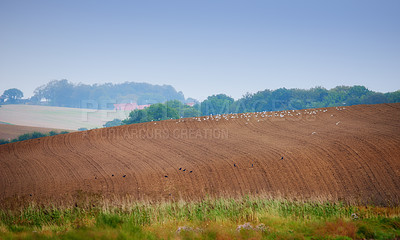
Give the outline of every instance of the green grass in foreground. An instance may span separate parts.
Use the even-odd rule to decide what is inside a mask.
[[[200,202],[172,202],[152,204],[144,203],[135,203],[114,208],[105,204],[101,207],[79,208],[75,207],[67,208],[38,207],[33,206],[17,211],[0,210],[0,239],[250,239],[373,239],[394,239],[400,237],[400,208],[362,207],[351,206],[339,203],[315,202],[298,202],[245,197],[241,199],[207,199]],[[239,225],[243,225],[242,230],[237,229]],[[181,231],[177,232],[178,228],[185,226]]]

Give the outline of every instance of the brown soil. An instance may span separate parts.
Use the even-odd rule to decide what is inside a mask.
[[[26,133],[38,132],[46,134],[50,132],[51,131],[59,132],[64,131],[73,132],[74,130],[59,129],[47,128],[36,127],[26,126],[14,125],[4,124],[0,124],[0,139],[11,140],[18,137],[19,136]]]
[[[78,192],[99,194],[103,196],[128,196],[134,199],[160,200],[165,199],[196,199],[206,196],[229,196],[266,194],[275,197],[348,201],[386,205],[398,205],[400,201],[400,104],[381,104],[377,105],[361,105],[349,107],[315,109],[285,112],[241,114],[228,115],[217,120],[217,116],[191,119],[171,120],[93,130],[31,140],[0,146],[0,202],[20,198],[41,201],[72,198]]]

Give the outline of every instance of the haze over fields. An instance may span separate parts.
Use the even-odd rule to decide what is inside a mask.
[[[1,0],[0,5],[0,92],[13,87],[21,89],[27,97],[31,97],[36,87],[56,79],[67,79],[75,83],[119,83],[130,81],[173,85],[177,90],[201,101],[213,94],[224,93],[237,99],[249,92],[254,93],[263,89],[324,87],[331,88],[340,85],[363,85],[374,91],[385,92],[400,90],[400,40],[399,21],[400,2],[396,0],[374,1],[370,0],[330,1],[309,0],[305,1],[274,1],[270,0],[238,1],[233,0],[211,1],[185,1],[179,0],[159,1],[103,1]]]
[[[89,129],[102,127],[108,121],[118,118],[124,119],[128,117],[130,111],[116,110],[108,110],[86,109],[41,106],[25,105],[3,105],[0,109],[0,121],[17,125],[39,127],[74,130],[81,128],[85,128]]]

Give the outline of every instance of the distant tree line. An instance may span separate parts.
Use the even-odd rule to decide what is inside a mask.
[[[0,145],[10,143],[32,139],[40,138],[41,137],[52,136],[69,133],[68,131],[62,131],[59,133],[58,133],[54,131],[50,131],[50,132],[46,134],[47,133],[36,132],[30,133],[26,133],[19,136],[18,137],[11,140],[0,139]]]
[[[126,124],[139,123],[153,121],[157,121],[169,119],[174,119],[198,116],[202,113],[195,107],[188,106],[177,100],[172,100],[164,103],[164,104],[160,103],[151,105],[151,106],[141,110],[135,110],[129,113],[129,117],[121,122],[120,124]]]
[[[267,89],[253,94],[247,94],[236,101],[231,97],[224,94],[212,95],[202,102],[191,107],[183,104],[178,101],[168,101],[163,104],[156,104],[142,110],[136,110],[131,112],[128,118],[117,123],[112,126],[170,119],[220,114],[269,111],[294,110],[309,108],[315,108],[339,106],[347,106],[361,104],[368,104],[391,103],[400,102],[400,90],[394,92],[382,93],[371,91],[363,86],[338,86],[329,90],[321,87],[317,87],[306,90],[304,89],[290,89],[282,88],[272,91]],[[118,119],[114,119],[112,123],[116,123]],[[111,126],[111,124],[105,124],[104,127]]]
[[[88,85],[90,84],[74,84],[65,79],[63,80],[54,80],[46,84],[35,89],[34,94],[28,101],[32,104],[43,104],[51,106],[82,108],[107,109],[113,109],[115,103],[126,103],[135,102],[140,105],[148,104],[161,103],[170,100],[186,101],[182,92],[177,92],[171,85],[154,85],[146,83],[124,82],[126,83],[115,84],[109,83]]]
[[[282,88],[272,91],[267,89],[253,94],[247,94],[236,101],[230,97],[224,94],[214,95],[209,97],[200,104],[201,114],[203,115],[229,113],[240,113],[247,112],[268,111],[295,110],[309,108],[314,108],[340,106],[347,106],[361,104],[368,104],[391,103],[400,102],[400,91],[385,93],[375,92],[370,90],[363,86],[338,86],[329,90],[321,87],[317,87],[309,89],[290,89]]]
[[[127,82],[120,84],[113,84],[109,83],[89,85],[83,84],[73,84],[65,80],[55,80],[36,89],[35,94],[28,102],[40,104],[42,99],[46,99],[46,104],[53,106],[76,107],[103,109],[113,108],[113,103],[127,103],[131,101],[141,104],[152,104],[148,108],[132,111],[127,119],[116,119],[106,123],[104,127],[117,126],[123,124],[127,124],[191,117],[204,115],[267,111],[294,110],[298,109],[366,104],[392,103],[400,102],[400,90],[394,92],[382,93],[372,91],[363,86],[338,86],[329,90],[322,87],[317,87],[309,89],[290,89],[282,88],[274,90],[267,89],[253,94],[248,93],[236,101],[231,97],[224,94],[211,95],[199,104],[195,99],[185,99],[182,92],[177,92],[172,86],[166,85],[161,86],[144,83]],[[23,92],[15,88],[6,90],[0,98],[0,103],[22,103]],[[192,107],[183,103],[189,101],[197,103]],[[87,105],[82,106],[86,101]],[[102,102],[107,104],[102,106]]]

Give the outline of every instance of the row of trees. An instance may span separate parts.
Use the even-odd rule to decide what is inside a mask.
[[[389,103],[400,102],[400,90],[395,92],[385,93],[386,94],[372,91],[363,86],[338,86],[329,90],[321,87],[312,88],[307,90],[303,89],[290,89],[282,88],[272,91],[267,89],[253,94],[247,94],[240,99],[235,101],[230,97],[224,94],[214,95],[209,97],[204,101],[200,105],[202,115],[229,113],[235,113],[261,111],[274,111],[323,107],[342,106],[347,106],[359,104],[370,104]]]
[[[50,131],[50,132],[46,134],[46,133],[37,132],[27,133],[21,135],[16,138],[12,139],[13,140],[0,139],[0,145],[10,143],[27,140],[32,139],[49,136],[54,136],[56,135],[70,133],[67,131],[62,131],[59,133],[54,131]]]
[[[136,110],[131,112],[128,118],[122,121],[116,119],[103,126],[111,126],[169,119],[173,119],[198,116],[221,114],[251,112],[290,110],[295,110],[309,108],[329,107],[336,106],[347,106],[359,104],[372,104],[400,102],[400,90],[395,92],[385,93],[385,94],[368,90],[365,86],[339,86],[329,90],[321,87],[312,88],[307,90],[301,89],[290,89],[282,88],[272,91],[267,89],[253,94],[247,94],[236,101],[232,98],[224,94],[212,95],[202,102],[192,107],[183,104],[179,101],[168,101],[163,104],[155,104],[143,110]]]
[[[363,86],[338,86],[329,90],[319,87],[308,89],[291,89],[281,88],[273,91],[268,89],[252,94],[248,93],[236,101],[232,98],[224,94],[213,95],[192,107],[182,104],[185,100],[182,92],[176,92],[172,86],[156,86],[144,83],[102,84],[87,85],[81,84],[75,85],[65,80],[57,80],[35,89],[35,95],[30,99],[30,103],[39,103],[41,99],[47,99],[48,105],[70,107],[82,107],[81,103],[89,100],[97,104],[83,106],[87,108],[113,108],[112,103],[133,101],[139,104],[152,104],[148,109],[132,111],[127,120],[108,123],[107,126],[114,126],[120,124],[126,124],[183,117],[190,117],[203,115],[250,112],[259,111],[277,111],[281,110],[353,105],[358,104],[372,104],[400,102],[400,91],[385,93],[374,92]],[[6,90],[0,98],[4,103],[20,103],[24,93],[15,88]],[[109,106],[102,106],[99,102],[108,100]],[[111,98],[115,98],[112,102]]]
[[[181,117],[188,117],[199,116],[201,113],[197,108],[186,105],[181,102],[177,100],[172,100],[162,104],[163,103],[154,104],[149,107],[142,110],[135,110],[130,113],[128,118],[122,121],[121,124],[126,124],[139,123],[151,121],[157,121],[169,119],[177,119]]]
[[[164,102],[170,100],[176,99],[181,101],[185,100],[182,92],[177,92],[171,85],[155,85],[144,83],[127,82],[119,84],[114,84],[110,83],[89,85],[85,84],[73,84],[64,79],[65,80],[54,80],[45,85],[39,87],[34,91],[34,95],[31,99],[32,102],[37,104],[41,102],[44,98],[48,104],[52,106],[71,107],[81,108],[82,107],[91,107],[87,105],[83,106],[81,105],[88,101],[95,102],[97,106],[91,106],[95,108],[113,108],[112,103],[122,103],[137,102],[139,105],[144,104],[151,104]]]
[[[126,103],[135,102],[140,105],[148,104],[161,103],[170,100],[186,101],[182,92],[177,92],[171,85],[155,85],[144,83],[127,82],[119,84],[114,84],[110,83],[89,85],[87,84],[74,84],[65,79],[63,80],[55,80],[48,83],[35,89],[34,95],[29,99],[22,101],[23,93],[18,89],[14,88],[6,90],[0,98],[0,103],[13,104],[23,103],[38,104],[43,104],[52,106],[80,108],[113,109],[115,103]]]

